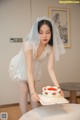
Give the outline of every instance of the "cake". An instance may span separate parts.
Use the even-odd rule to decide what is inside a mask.
[[[42,95],[48,97],[57,97],[61,96],[61,89],[55,86],[45,86],[47,87],[43,87],[42,90]]]

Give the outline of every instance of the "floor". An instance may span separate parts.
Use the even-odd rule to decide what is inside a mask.
[[[21,116],[21,114],[19,106],[14,106],[12,107],[0,108],[0,113],[3,112],[7,112],[8,114],[8,120],[18,120]],[[32,109],[30,103],[28,105],[28,110],[31,110]],[[41,106],[41,104],[38,105]],[[1,119],[0,118],[0,120],[1,120]],[[6,120],[6,119],[5,118],[5,120]]]
[[[0,108],[0,113],[3,112],[7,112],[8,114],[8,120],[18,120],[20,118],[21,114],[19,107],[20,106],[16,106],[12,107]],[[80,98],[77,99],[78,103],[79,105],[80,103]],[[28,108],[29,106],[29,110],[31,110],[31,105],[29,103]],[[41,106],[40,103],[39,106]]]

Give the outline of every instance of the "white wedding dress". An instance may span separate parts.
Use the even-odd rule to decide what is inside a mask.
[[[21,49],[19,53],[14,57],[12,58],[10,63],[9,70],[10,77],[12,80],[23,81],[27,81],[27,68],[25,55],[25,51],[31,49],[32,49],[33,53],[32,51],[32,59],[33,63],[32,61],[33,67],[33,73],[34,77],[33,75],[35,81],[39,80],[41,75],[41,63],[43,59],[44,61],[49,54],[51,50],[51,49],[50,45],[46,45],[45,49],[41,55],[40,57],[36,58],[37,51],[38,45],[39,44],[35,45],[33,42],[29,41],[26,41],[25,44],[26,45],[22,48]]]

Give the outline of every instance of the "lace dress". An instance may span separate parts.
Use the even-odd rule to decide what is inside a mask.
[[[33,75],[35,76],[33,76],[35,81],[40,80],[41,72],[41,65],[42,61],[46,59],[46,58],[49,54],[51,50],[51,47],[48,45],[46,45],[45,49],[41,55],[40,57],[36,58],[37,49],[38,47],[38,43],[36,46],[33,42],[29,41],[26,41],[24,49],[22,47],[19,53],[14,57],[12,58],[10,63],[9,70],[10,77],[12,80],[23,81],[27,81],[27,68],[25,56],[25,51],[28,50],[32,49],[33,53],[32,51],[32,64],[33,68],[32,66],[33,70]]]

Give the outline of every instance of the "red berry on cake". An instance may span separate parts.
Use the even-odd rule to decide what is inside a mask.
[[[56,95],[56,93],[52,93],[52,95]]]
[[[45,92],[46,96],[48,93],[49,92]]]

